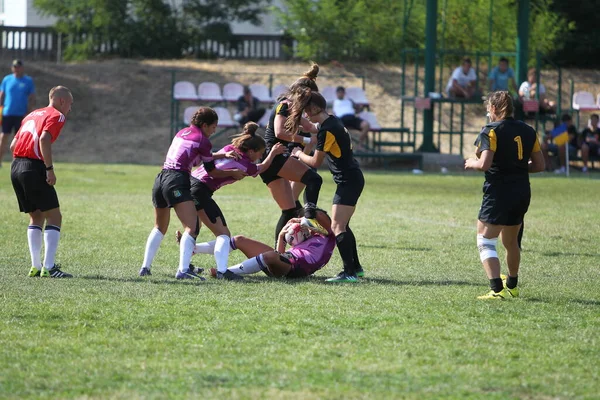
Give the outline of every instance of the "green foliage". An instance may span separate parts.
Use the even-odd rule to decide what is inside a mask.
[[[6,166],[0,176],[0,249],[0,399],[415,399],[597,399],[600,388],[598,377],[600,358],[600,297],[598,293],[598,179],[533,177],[533,196],[525,230],[519,299],[486,303],[474,298],[486,291],[488,282],[481,267],[475,241],[475,220],[481,197],[482,174],[456,176],[366,173],[366,186],[351,223],[367,276],[357,285],[327,285],[322,280],[338,272],[341,262],[336,250],[330,264],[310,279],[295,281],[270,279],[260,273],[239,283],[222,281],[184,282],[174,280],[179,254],[172,232],[181,227],[172,211],[171,226],[153,264],[153,276],[142,279],[137,274],[154,217],[149,195],[157,166],[55,164],[63,221],[57,261],[76,278],[69,280],[26,278],[30,263],[26,236],[27,216],[19,213]],[[279,210],[260,179],[247,178],[214,194],[232,231],[270,244]],[[329,171],[323,170],[322,206],[329,209],[334,187]],[[206,268],[215,266],[212,256],[196,255],[192,262]],[[244,257],[237,250],[229,255],[232,264]],[[199,240],[215,238],[204,227]]]
[[[309,0],[286,0],[286,12],[280,12],[282,26],[299,40],[299,56],[308,59],[318,56],[327,59],[351,59],[387,61],[397,61],[400,57],[400,48],[423,48],[425,41],[425,2],[410,0],[401,1],[391,0],[323,0],[316,2]],[[438,35],[438,48],[486,52],[489,48],[490,0],[473,0],[466,3],[462,0],[439,0]],[[530,47],[533,58],[537,49],[545,53],[560,47],[563,36],[570,28],[569,23],[551,10],[552,0],[539,0],[532,6]],[[517,7],[515,0],[493,0],[491,51],[515,51],[517,27],[516,20]]]

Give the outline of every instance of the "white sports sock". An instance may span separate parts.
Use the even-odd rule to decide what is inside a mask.
[[[144,258],[142,268],[146,268],[150,270],[152,262],[161,243],[164,237],[164,235],[155,227],[151,231],[147,241],[144,254]]]
[[[41,227],[36,225],[29,225],[27,233],[28,241],[32,264],[31,265],[36,268],[41,269],[42,267],[41,256],[42,240],[43,236]]]
[[[196,244],[194,251],[194,254],[214,254],[214,252],[216,240],[213,240],[213,241]]]
[[[261,271],[261,262],[264,266],[264,260],[262,254],[251,258],[239,264],[233,266],[229,268],[230,271],[238,275],[244,275],[253,274]]]
[[[58,245],[60,237],[60,227],[54,225],[50,225],[46,224],[44,232],[45,253],[44,258],[44,262],[43,266],[49,270],[53,268],[55,263],[55,258]]]
[[[180,252],[179,271],[183,272],[187,272],[189,270],[189,266],[193,253],[195,246],[195,240],[187,231],[182,234],[180,245]]]
[[[225,235],[221,235],[216,238],[214,251],[214,255],[218,272],[225,273],[227,269],[229,252],[230,252],[230,240],[229,236]]]

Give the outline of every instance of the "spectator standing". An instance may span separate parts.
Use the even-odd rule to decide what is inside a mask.
[[[448,82],[446,89],[448,96],[469,99],[473,97],[476,89],[475,85],[477,77],[475,71],[472,67],[472,63],[470,58],[466,57],[462,59],[462,65],[456,68],[453,72]]]
[[[238,102],[238,111],[235,116],[236,121],[242,126],[249,122],[258,122],[262,118],[267,109],[259,107],[260,103],[259,99],[253,96],[251,89],[247,86],[245,86],[243,95],[239,97]]]
[[[513,90],[513,94],[518,91],[515,79],[515,75],[513,69],[509,67],[509,62],[507,58],[501,57],[499,61],[497,66],[493,68],[489,76],[489,89],[491,92],[500,91],[509,91]]]
[[[359,143],[360,147],[365,147],[369,130],[370,130],[370,124],[366,121],[356,116],[356,106],[352,100],[346,97],[345,92],[345,87],[339,86],[336,90],[336,98],[333,103],[333,114],[340,119],[345,127],[349,129],[360,130]]]
[[[14,60],[12,63],[12,73],[4,77],[0,86],[0,106],[3,106],[2,111],[2,132],[0,135],[0,166],[2,161],[2,157],[10,140],[10,135],[18,131],[24,118],[29,112],[33,110],[35,103],[35,89],[33,79],[24,73],[24,66],[22,60]]]

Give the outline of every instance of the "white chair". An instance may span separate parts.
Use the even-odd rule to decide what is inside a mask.
[[[270,120],[271,114],[272,114],[272,110],[270,109],[268,109],[260,120],[257,122],[260,127],[266,128]]]
[[[574,92],[572,106],[574,110],[585,111],[589,111],[598,110],[599,108],[595,100],[593,95],[589,92],[585,91],[579,91],[575,93]]]
[[[234,121],[228,109],[223,107],[213,107],[214,111],[217,113],[218,117],[218,126],[227,128],[230,127],[236,127],[240,125]]]
[[[336,88],[329,86],[328,86],[321,89],[320,93],[325,99],[327,103],[328,104],[332,104],[335,99],[337,98],[336,95]]]
[[[269,90],[266,85],[260,84],[250,84],[249,87],[254,97],[258,98],[259,101],[265,103],[272,103],[273,101],[272,97],[270,95]]]
[[[600,109],[600,92],[597,96],[596,100],[596,104]]]
[[[365,93],[362,88],[358,87],[348,87],[346,90],[347,97],[349,97],[355,104],[363,106],[369,106],[369,101],[367,98]]]
[[[243,96],[243,87],[240,83],[231,82],[223,85],[223,97],[225,101],[230,102],[238,102],[239,97]]]
[[[198,107],[196,106],[193,106],[185,108],[184,112],[183,121],[185,125],[189,125],[191,124],[191,120],[193,116],[198,109]]]
[[[191,82],[185,81],[179,81],[174,84],[173,95],[174,99],[179,100],[187,100],[196,101],[198,98],[195,86]]]
[[[367,111],[362,111],[362,112],[358,114],[358,117],[368,122],[370,126],[370,130],[373,131],[380,131],[382,127],[381,126],[378,122],[376,116],[373,112]]]
[[[223,101],[223,99],[219,85],[213,82],[202,82],[198,87],[198,99],[202,101],[213,102],[219,102]]]
[[[288,90],[288,86],[281,84],[276,86],[275,86],[272,91],[272,96],[273,100],[277,100],[277,99],[281,94],[286,92]]]

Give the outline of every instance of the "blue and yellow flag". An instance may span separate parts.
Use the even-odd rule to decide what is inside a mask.
[[[552,130],[550,133],[553,143],[559,146],[565,145],[568,141],[569,137],[568,136],[568,124],[566,123],[562,123]]]

